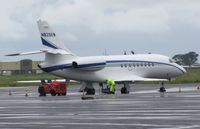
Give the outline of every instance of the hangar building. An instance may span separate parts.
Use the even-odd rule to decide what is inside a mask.
[[[6,75],[21,74],[38,74],[43,73],[42,70],[39,69],[37,65],[43,62],[41,61],[33,61],[29,59],[27,59],[23,60],[14,62],[0,62],[0,75]]]

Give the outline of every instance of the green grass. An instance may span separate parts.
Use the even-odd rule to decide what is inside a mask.
[[[165,82],[167,84],[181,84],[196,83],[200,83],[200,69],[189,69],[191,70],[187,70],[187,72],[183,75],[178,77],[174,80]],[[137,82],[137,84],[157,84],[161,82],[159,82]]]
[[[4,87],[9,86],[13,87],[24,86],[37,86],[41,83],[17,83],[16,81],[36,80],[47,79],[45,80],[49,79],[53,80],[54,79],[63,79],[49,74],[40,74],[38,75],[14,75],[10,76],[8,75],[4,75],[0,76],[0,87]],[[194,83],[200,83],[200,69],[194,69],[192,70],[187,70],[187,73],[184,75],[179,77],[172,81],[166,83],[175,84]],[[141,84],[149,84],[153,83],[155,84],[159,82],[138,82]],[[74,85],[81,84],[78,82],[72,82],[74,83],[70,83],[70,85]]]
[[[173,83],[177,84],[184,83],[200,83],[200,69],[190,69],[192,70],[187,70],[187,73],[182,76],[178,77],[174,80],[169,83]]]

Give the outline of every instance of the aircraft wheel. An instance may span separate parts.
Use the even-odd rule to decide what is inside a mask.
[[[129,92],[126,87],[122,87],[121,90],[121,94],[129,94]]]
[[[85,94],[90,95],[94,95],[95,93],[95,89],[94,88],[90,89],[89,88],[85,88],[85,90],[87,93]]]
[[[158,91],[162,92],[166,92],[166,91],[165,87],[160,87],[160,90]]]

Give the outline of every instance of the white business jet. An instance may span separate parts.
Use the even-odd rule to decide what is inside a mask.
[[[98,83],[101,85],[106,82],[107,79],[120,83],[125,84],[121,91],[123,93],[129,93],[129,84],[134,82],[143,81],[166,81],[184,74],[186,72],[184,68],[173,62],[169,57],[161,55],[155,54],[145,54],[123,55],[101,56],[95,56],[83,57],[77,56],[67,49],[63,43],[59,40],[57,36],[49,25],[46,21],[38,20],[38,27],[40,32],[41,38],[42,43],[44,47],[43,49],[39,51],[20,53],[8,55],[6,56],[28,55],[32,54],[45,53],[45,59],[43,63],[37,66],[44,71],[54,75],[62,77],[69,80],[75,80],[83,82],[83,86],[87,87],[87,91],[90,95],[96,93],[93,87],[93,83]]]

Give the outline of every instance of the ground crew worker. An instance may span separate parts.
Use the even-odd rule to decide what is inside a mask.
[[[107,88],[110,88],[111,84],[112,83],[110,79],[107,79]]]
[[[110,93],[114,94],[115,92],[115,82],[113,81],[111,81],[110,92]]]

